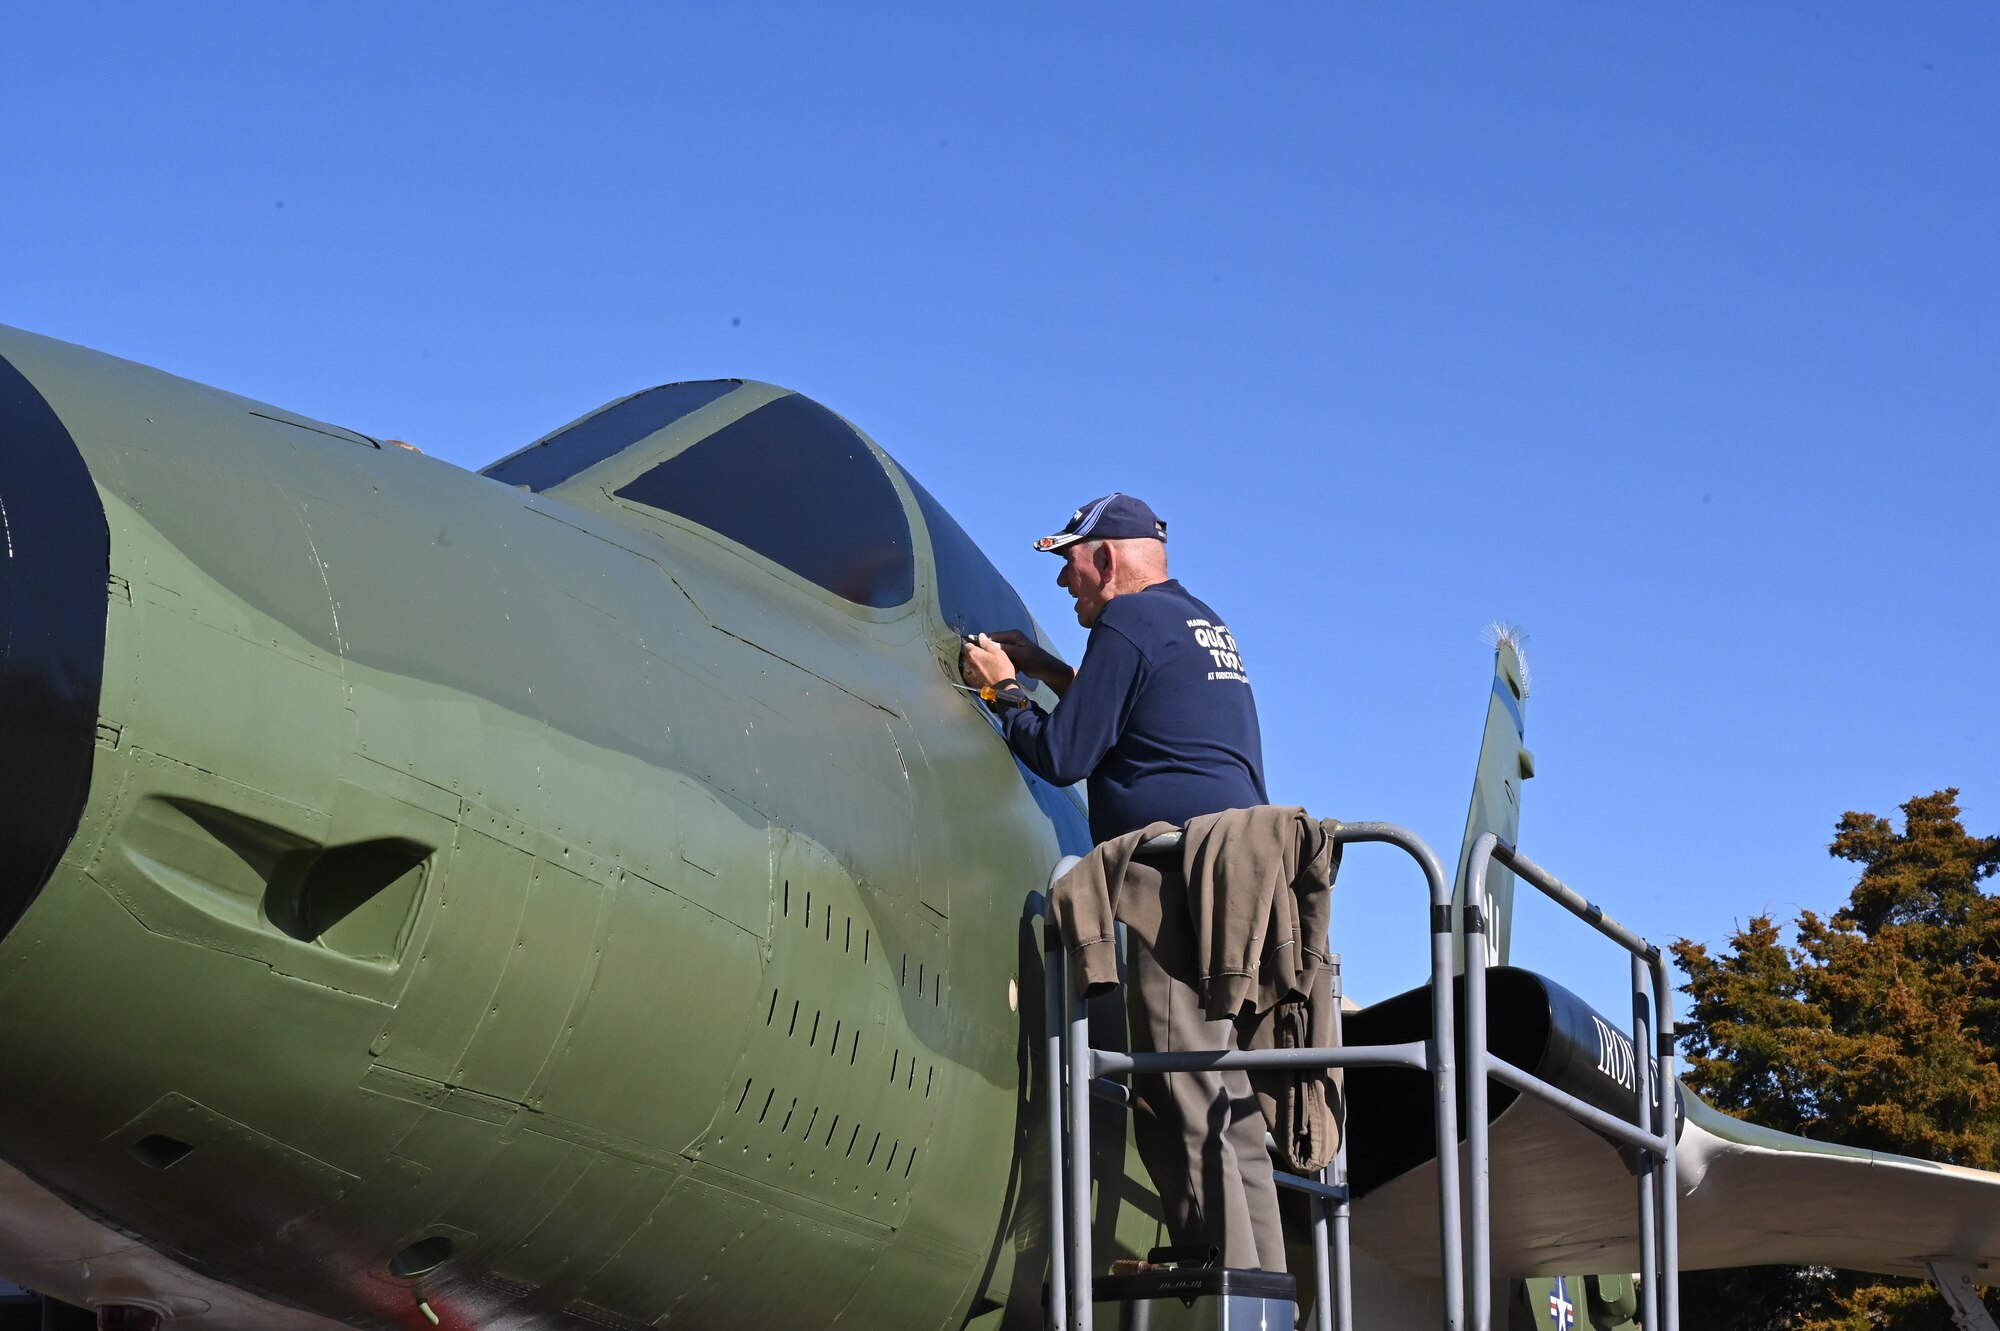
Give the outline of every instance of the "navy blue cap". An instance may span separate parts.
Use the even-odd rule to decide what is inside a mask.
[[[1076,510],[1066,526],[1056,534],[1041,538],[1034,543],[1037,550],[1060,554],[1066,547],[1081,541],[1137,538],[1166,539],[1166,525],[1143,500],[1117,492],[1094,500]]]

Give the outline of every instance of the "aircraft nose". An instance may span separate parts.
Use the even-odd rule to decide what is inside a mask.
[[[90,780],[103,669],[110,551],[107,523],[92,477],[69,432],[38,390],[4,355],[0,355],[0,934],[11,928],[45,885],[80,822]]]

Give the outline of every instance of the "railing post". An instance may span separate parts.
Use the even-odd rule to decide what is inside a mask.
[[[1452,988],[1453,948],[1449,885],[1434,851],[1410,831],[1390,823],[1339,823],[1331,833],[1336,843],[1381,842],[1397,846],[1416,859],[1425,875],[1431,898],[1431,991],[1433,1010],[1430,1065],[1437,1136],[1437,1162],[1441,1265],[1447,1331],[1462,1331],[1464,1324],[1464,1258],[1460,1214],[1462,1197],[1459,1166],[1454,1003]]]
[[[1350,1241],[1351,1199],[1348,1194],[1345,1080],[1342,1085],[1340,1133],[1333,1162],[1322,1174],[1322,1180],[1341,1187],[1343,1196],[1329,1207],[1329,1224],[1335,1300],[1330,1321],[1322,1323],[1321,1331],[1353,1331],[1351,1250]],[[1330,956],[1333,1035],[1333,1045],[1344,1047],[1344,988],[1341,957],[1336,954]]]
[[[1674,1070],[1675,1027],[1672,1013],[1671,982],[1664,956],[1655,947],[1649,958],[1654,977],[1654,993],[1657,1016],[1657,1084],[1659,1089],[1654,1130],[1672,1146],[1677,1088]],[[1662,1331],[1679,1331],[1678,1268],[1678,1195],[1676,1153],[1669,1148],[1662,1159],[1657,1186],[1660,1212],[1659,1261],[1662,1273],[1660,1303]]]
[[[1050,910],[1045,909],[1042,923],[1044,955],[1044,1095],[1049,1144],[1049,1238],[1050,1254],[1049,1331],[1067,1331],[1068,1303],[1067,1272],[1066,1181],[1064,1142],[1064,1035],[1066,1011],[1066,958],[1059,929]]]
[[[1497,836],[1490,832],[1480,835],[1472,850],[1463,916],[1465,922],[1466,1090],[1466,1130],[1469,1182],[1468,1320],[1470,1331],[1489,1331],[1491,1320],[1491,1226],[1487,989],[1488,947],[1484,909],[1486,878]]]
[[[1354,1331],[1353,1298],[1353,1275],[1351,1255],[1351,1201],[1345,1197],[1333,1204],[1330,1217],[1331,1238],[1334,1260],[1333,1270],[1334,1298],[1332,1322],[1337,1331]],[[1344,1142],[1338,1150],[1331,1180],[1344,1191],[1348,1188],[1346,1162],[1346,1148]]]
[[[1647,1152],[1638,1153],[1637,1194],[1639,1209],[1639,1232],[1638,1237],[1641,1313],[1641,1326],[1651,1328],[1657,1326],[1657,1301],[1660,1269],[1657,1241],[1657,1158]],[[1654,1066],[1648,1052],[1652,1047],[1650,1009],[1651,976],[1644,959],[1635,954],[1630,957],[1632,982],[1633,1018],[1632,1034],[1635,1072],[1636,1120],[1651,1126],[1657,1122],[1653,1110]]]
[[[1315,1284],[1314,1321],[1317,1331],[1333,1331],[1331,1301],[1329,1211],[1330,1203],[1322,1197],[1311,1196],[1308,1203],[1311,1220],[1311,1235],[1315,1254],[1314,1271]],[[1327,1171],[1323,1169],[1316,1176],[1321,1183],[1327,1182]]]
[[[1441,1262],[1445,1283],[1446,1325],[1449,1331],[1457,1331],[1464,1326],[1463,1241],[1460,1219],[1462,1193],[1459,1166],[1455,1021],[1452,980],[1453,946],[1448,886],[1444,884],[1441,870],[1426,846],[1426,870],[1433,884],[1432,986],[1435,1011],[1433,1076],[1438,1128],[1438,1186],[1441,1221]]]
[[[1068,1013],[1068,1054],[1070,1145],[1070,1241],[1073,1258],[1070,1274],[1072,1331],[1091,1331],[1093,1306],[1091,1207],[1091,1070],[1087,1002],[1074,992],[1074,984],[1065,982],[1065,995]]]

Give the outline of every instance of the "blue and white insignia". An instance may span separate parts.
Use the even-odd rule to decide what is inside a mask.
[[[1553,1325],[1557,1331],[1573,1331],[1577,1324],[1575,1306],[1567,1295],[1566,1278],[1560,1276],[1556,1278],[1549,1302]]]

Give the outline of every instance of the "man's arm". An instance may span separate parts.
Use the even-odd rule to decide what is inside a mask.
[[[1003,630],[992,635],[978,634],[966,640],[961,647],[961,673],[966,683],[976,689],[1019,675],[1038,680],[1049,685],[1059,698],[1065,695],[1076,672],[1059,658],[1044,650],[1020,630]]]
[[[1077,671],[1058,657],[1042,648],[1031,636],[1019,629],[1006,629],[991,634],[990,639],[1001,646],[1012,662],[1017,672],[1048,685],[1059,699],[1067,693]]]
[[[1087,777],[1114,744],[1124,726],[1146,668],[1144,659],[1130,640],[1113,628],[1101,625],[1092,631],[1083,661],[1076,670],[1061,705],[1048,714],[1033,706],[1009,709],[1000,713],[1000,724],[1009,746],[1027,767],[1052,784],[1068,785]]]

